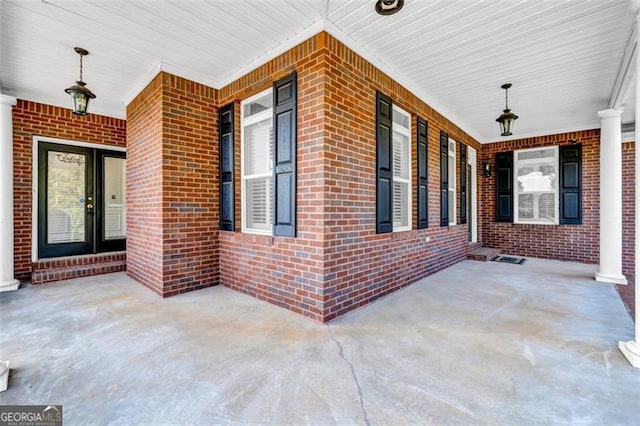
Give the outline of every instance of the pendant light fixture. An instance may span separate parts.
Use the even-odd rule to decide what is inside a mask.
[[[83,57],[90,53],[86,50],[79,47],[75,47],[74,50],[80,57],[80,75],[79,80],[75,82],[76,84],[66,89],[65,92],[71,95],[72,105],[72,112],[77,115],[86,116],[89,100],[96,97],[86,86],[86,84],[83,80]]]
[[[511,136],[512,134],[511,129],[512,131],[513,122],[518,119],[518,116],[511,111],[508,106],[508,89],[513,85],[510,83],[506,83],[500,87],[505,90],[505,108],[500,116],[495,120],[500,124],[501,132],[501,136]]]

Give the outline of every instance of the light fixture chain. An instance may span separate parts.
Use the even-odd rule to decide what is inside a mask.
[[[505,108],[506,110],[510,109],[508,107],[508,88],[506,88],[505,91]]]
[[[83,81],[83,56],[81,53],[80,58],[80,81]]]

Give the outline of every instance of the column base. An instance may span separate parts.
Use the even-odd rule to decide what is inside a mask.
[[[621,285],[626,285],[628,284],[627,280],[625,276],[621,274],[612,274],[597,272],[595,275],[595,280],[597,281],[611,283]]]
[[[9,368],[10,362],[8,361],[0,361],[0,392],[3,392],[7,390],[8,384],[8,379],[10,370]]]
[[[11,280],[0,282],[0,292],[11,291],[18,290],[20,283],[18,280],[14,279],[12,280]]]
[[[619,349],[633,367],[640,368],[640,345],[634,340],[624,342],[619,342]]]

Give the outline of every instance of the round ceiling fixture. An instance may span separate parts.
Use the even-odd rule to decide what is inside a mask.
[[[383,15],[390,15],[394,14],[400,10],[401,10],[404,5],[404,0],[377,0],[375,5],[375,9],[378,14]]]

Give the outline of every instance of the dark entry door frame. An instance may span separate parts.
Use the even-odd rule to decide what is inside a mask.
[[[102,184],[97,180],[99,176],[97,172],[98,166],[95,162],[100,161],[105,157],[124,158],[126,154],[126,148],[120,147],[39,136],[35,135],[32,139],[32,211],[31,256],[33,262],[49,257],[70,256],[86,253],[94,253],[117,250],[124,250],[125,239],[106,242],[100,239],[102,223],[97,211],[102,208],[101,201],[96,198],[102,195]],[[42,195],[46,184],[40,177],[47,164],[47,152],[54,150],[55,155],[56,149],[60,152],[66,152],[77,155],[86,155],[92,159],[86,163],[87,173],[85,179],[88,189],[83,197],[78,197],[77,201],[78,205],[82,204],[85,212],[85,238],[81,241],[74,241],[63,244],[55,244],[55,252],[52,247],[47,247],[47,228],[39,219],[42,215],[46,200]],[[73,161],[73,155],[69,158]]]

